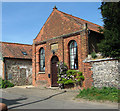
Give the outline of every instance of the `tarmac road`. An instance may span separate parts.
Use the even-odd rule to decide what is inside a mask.
[[[80,99],[74,99],[76,95],[77,95],[79,91],[78,90],[72,91],[74,90],[67,90],[67,91],[59,89],[55,89],[37,88],[33,87],[29,88],[19,87],[12,87],[14,88],[0,89],[2,92],[2,98],[1,98],[3,103],[7,104],[8,108],[11,109],[118,109],[118,104],[116,103],[105,103],[91,102]]]

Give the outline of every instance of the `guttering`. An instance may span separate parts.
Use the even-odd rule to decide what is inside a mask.
[[[3,57],[4,60],[4,58],[9,59],[13,59],[26,60],[32,60],[32,58],[23,58],[11,57]]]

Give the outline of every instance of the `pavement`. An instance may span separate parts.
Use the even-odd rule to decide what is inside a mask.
[[[48,88],[42,87],[24,86],[17,86],[12,88],[0,89],[1,93],[2,91],[2,95],[1,99],[3,103],[7,104],[9,110],[10,109],[118,109],[118,104],[116,103],[109,102],[105,102],[87,101],[83,99],[77,99],[75,98],[76,96],[79,92],[79,90],[63,89],[62,90],[58,88]]]

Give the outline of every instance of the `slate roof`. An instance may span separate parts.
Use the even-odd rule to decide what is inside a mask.
[[[8,58],[12,58],[27,59],[32,59],[32,45],[24,44],[14,43],[2,42],[0,43],[2,47],[2,56]]]

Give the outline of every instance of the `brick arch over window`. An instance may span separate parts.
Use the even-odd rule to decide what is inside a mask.
[[[69,65],[70,69],[78,69],[78,55],[77,42],[75,40],[71,40],[68,45],[69,49]]]
[[[39,54],[40,54],[39,57],[39,61],[40,69],[39,67],[40,71],[41,72],[45,72],[45,51],[43,47],[41,49],[40,47]]]

